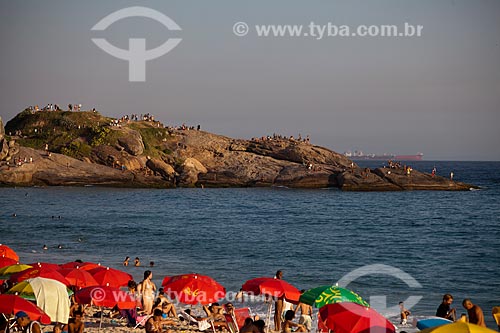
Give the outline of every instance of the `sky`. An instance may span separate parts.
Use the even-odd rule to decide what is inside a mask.
[[[95,108],[107,116],[150,113],[167,125],[200,125],[204,130],[236,138],[248,138],[273,134],[310,136],[312,143],[337,151],[360,150],[366,153],[424,154],[424,160],[500,160],[500,1],[426,1],[293,1],[287,0],[267,1],[138,1],[0,0],[0,36],[2,43],[0,89],[1,102],[0,115],[5,123],[29,105],[81,103],[84,109]],[[354,31],[359,26],[395,25],[403,30],[405,22],[422,28],[420,37],[342,36],[258,37],[256,25],[304,25],[307,29],[312,21],[316,25],[347,26]],[[92,42],[92,38],[103,38],[118,48],[128,49],[130,37],[146,39],[146,49],[156,48],[169,39],[181,38],[180,43],[168,53],[145,63],[145,82],[129,82],[129,61],[111,56]],[[94,25],[109,14],[132,6],[148,7],[167,16],[182,29],[172,30],[152,18],[128,17],[115,22],[102,31],[91,30]],[[232,30],[237,22],[245,22],[249,28],[246,36],[237,36]]]

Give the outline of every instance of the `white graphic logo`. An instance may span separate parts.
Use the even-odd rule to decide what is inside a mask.
[[[142,38],[129,38],[129,49],[127,50],[116,47],[103,38],[91,38],[96,45],[107,53],[115,57],[129,62],[129,82],[144,82],[146,75],[146,61],[154,59],[164,55],[169,52],[181,42],[182,38],[170,38],[163,44],[153,49],[146,50],[146,40]],[[146,17],[157,21],[161,23],[168,29],[174,31],[178,31],[183,30],[171,18],[158,11],[145,7],[136,6],[121,9],[110,14],[102,19],[92,27],[92,31],[103,31],[112,24],[122,19],[132,17]]]
[[[340,287],[345,287],[352,282],[361,277],[372,275],[385,275],[397,278],[404,282],[411,288],[422,288],[422,285],[415,279],[412,276],[398,268],[392,266],[381,264],[374,264],[361,267],[343,276],[337,283]],[[380,312],[389,313],[399,313],[400,309],[398,305],[387,307],[387,296],[370,296],[370,306]],[[406,308],[410,309],[414,306],[421,300],[422,296],[409,296],[404,302]]]

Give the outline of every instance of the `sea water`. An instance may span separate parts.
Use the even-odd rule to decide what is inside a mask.
[[[336,189],[303,190],[279,188],[207,189],[122,189],[91,187],[0,188],[0,243],[8,244],[17,251],[24,263],[47,261],[61,263],[79,259],[98,262],[127,271],[139,282],[150,261],[154,261],[154,281],[160,285],[164,276],[194,272],[211,276],[225,286],[228,291],[236,292],[247,279],[263,276],[273,276],[277,269],[284,270],[284,279],[301,289],[335,283],[354,270],[367,267],[364,275],[351,281],[348,286],[368,301],[376,300],[381,312],[394,322],[398,322],[397,303],[413,296],[422,297],[411,310],[415,316],[433,316],[444,292],[453,294],[458,315],[465,312],[460,301],[467,297],[482,307],[489,327],[496,328],[491,315],[491,308],[500,304],[500,162],[412,162],[412,167],[429,173],[435,165],[438,174],[447,177],[453,171],[455,180],[482,186],[482,190],[459,192],[431,191],[390,192],[343,192]],[[141,258],[142,267],[124,267],[120,264],[126,256]],[[364,166],[376,167],[383,162],[359,162]],[[261,313],[266,312],[262,304],[254,304],[252,308]],[[371,265],[383,265],[390,270],[384,272]]]

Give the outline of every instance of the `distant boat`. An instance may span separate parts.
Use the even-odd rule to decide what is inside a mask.
[[[401,161],[421,161],[423,158],[423,153],[418,153],[414,155],[397,155],[393,158],[396,160]]]

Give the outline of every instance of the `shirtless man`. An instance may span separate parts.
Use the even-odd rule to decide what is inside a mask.
[[[282,298],[278,298],[275,303],[274,323],[275,327],[275,331],[280,331],[281,329],[281,318],[283,310],[284,299]],[[280,270],[278,270],[275,275],[275,279],[280,279],[280,281],[283,277],[283,272]]]
[[[83,321],[82,320],[82,312],[78,310],[77,309],[74,313],[74,319],[71,320],[68,325],[68,333],[83,333],[84,329],[85,326]]]
[[[401,321],[399,322],[403,325],[406,325],[407,323],[407,319],[410,314],[411,316],[411,312],[404,307],[404,303],[403,302],[399,302],[400,312],[400,317]]]
[[[474,305],[471,301],[470,299],[464,299],[462,303],[463,307],[467,310],[469,319],[469,323],[475,324],[481,326],[486,327],[486,325],[484,319],[484,315],[482,310],[478,305]]]
[[[296,314],[300,310],[301,315],[299,319],[299,324],[303,324],[308,332],[310,332],[312,327],[312,306],[302,303],[298,303],[294,310]],[[301,290],[301,294],[305,292],[305,290]]]

